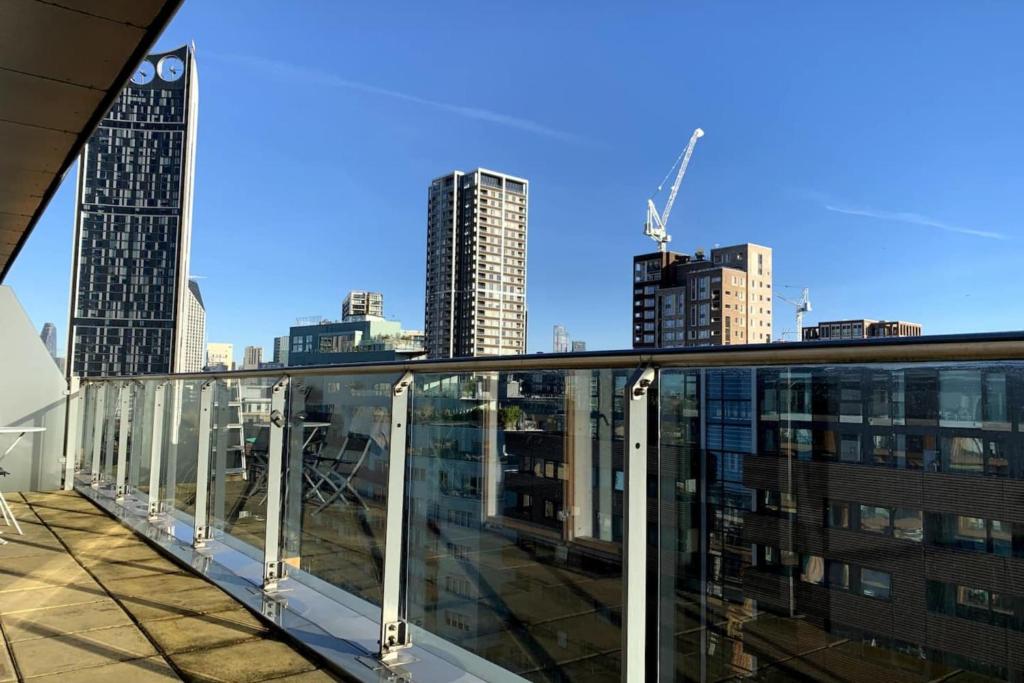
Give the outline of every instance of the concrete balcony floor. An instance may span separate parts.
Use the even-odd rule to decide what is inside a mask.
[[[19,680],[77,682],[120,680],[136,682],[184,680],[238,682],[272,681],[303,682],[335,681],[340,679],[321,668],[322,662],[297,650],[274,630],[217,587],[170,560],[85,499],[72,492],[6,494],[25,535],[19,537],[12,527],[0,526],[5,545],[0,545],[0,630],[4,639],[0,654],[0,682]]]

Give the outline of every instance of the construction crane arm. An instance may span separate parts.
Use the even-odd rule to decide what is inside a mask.
[[[700,128],[696,128],[689,141],[678,170],[675,180],[671,188],[669,197],[662,213],[660,222],[663,227],[666,227],[681,184],[697,141],[705,132]]]
[[[698,127],[693,133],[685,149],[676,160],[656,190],[655,194],[661,191],[673,171],[678,165],[678,170],[664,209],[660,213],[654,203],[654,196],[648,199],[647,206],[647,218],[645,223],[644,234],[657,242],[661,252],[665,252],[671,239],[667,232],[667,222],[691,157],[697,140],[704,135],[704,131]]]

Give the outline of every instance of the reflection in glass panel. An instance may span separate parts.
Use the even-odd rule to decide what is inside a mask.
[[[942,439],[942,471],[961,473],[981,474],[984,470],[983,444],[981,439],[965,437],[954,437]]]
[[[886,534],[889,533],[891,523],[890,512],[889,508],[865,505],[859,505],[860,529],[867,531]]]
[[[987,590],[965,586],[957,586],[956,615],[960,617],[980,621],[988,621],[989,615],[989,594]]]
[[[822,557],[815,555],[803,555],[801,580],[805,582],[820,585],[824,583],[825,563]]]
[[[622,493],[616,482],[622,480],[623,396],[626,372],[598,371],[513,373],[417,374],[411,395],[407,476],[408,528],[407,595],[411,620],[431,632],[490,661],[535,680],[618,681],[620,677],[622,578]]]
[[[990,525],[991,553],[1008,558],[1012,555],[1013,542],[1012,531],[1012,525],[1006,522],[995,520],[991,520]]]
[[[267,477],[272,391],[277,379],[262,377],[243,379],[220,379],[214,384],[211,445],[210,507],[209,518],[216,536],[230,541],[242,551],[259,558],[265,543]]]
[[[665,370],[660,377],[662,460],[659,470],[660,532],[661,565],[660,624],[671,624],[673,636],[660,633],[659,680],[726,681],[745,679],[772,681],[836,679],[874,681],[930,681],[938,679],[1005,680],[1021,675],[1009,637],[977,628],[980,607],[986,594],[985,629],[1016,622],[1016,595],[969,585],[982,594],[969,595],[955,585],[927,579],[937,569],[978,577],[982,553],[1013,563],[1024,554],[1024,532],[1014,535],[1014,525],[984,518],[978,510],[1004,504],[1005,493],[974,475],[985,473],[1021,478],[1015,458],[1024,444],[1019,417],[1024,417],[1024,377],[1021,363],[999,363],[983,368],[955,364],[810,368],[761,367],[747,370],[753,417],[745,427],[755,440],[750,452],[738,451],[725,479],[719,442],[705,436],[720,414],[710,409],[689,413],[685,422],[673,417],[673,405],[708,405],[716,370]],[[994,418],[1006,412],[1010,428],[981,418],[990,390],[981,377],[998,376],[992,383]],[[780,514],[783,493],[790,495],[796,514]],[[954,641],[941,635],[930,619],[942,617],[941,634],[958,633]],[[928,605],[928,624],[910,606]],[[667,469],[666,452],[678,463],[674,470]]]
[[[120,382],[104,382],[102,389],[105,393],[104,416],[102,427],[102,433],[100,457],[100,488],[107,493],[111,493],[115,478],[115,466],[120,415]]]
[[[850,586],[850,565],[844,562],[834,561],[831,560],[827,562],[828,582],[830,588],[841,590],[849,590]]]
[[[939,404],[940,422],[943,426],[962,427],[981,427],[981,371],[974,369],[969,370],[940,370],[940,400]]]
[[[985,426],[990,429],[997,428],[1009,428],[1009,424],[1007,396],[1007,375],[1003,372],[986,372],[984,376],[984,402],[983,400]]]
[[[841,443],[840,460],[844,462],[861,462],[861,443],[859,434],[843,434],[841,438]]]
[[[284,525],[286,563],[379,606],[381,593],[388,476],[392,386],[399,378],[396,374],[360,376],[310,376],[293,378],[289,390],[289,436],[286,446],[287,477]],[[449,509],[445,520],[461,528],[474,524],[468,511]],[[412,470],[413,481],[421,481],[419,470]]]
[[[954,546],[959,548],[984,552],[987,545],[986,521],[982,518],[961,515],[956,517],[956,526],[953,538]]]
[[[132,413],[131,436],[128,456],[129,462],[127,477],[127,486],[129,490],[148,495],[150,478],[150,468],[153,439],[153,417],[157,386],[161,384],[161,380],[143,380],[134,383],[132,402]]]
[[[887,466],[894,463],[892,456],[892,438],[890,434],[874,434],[872,437],[872,464],[876,465]]]
[[[891,585],[891,574],[866,568],[861,570],[861,591],[863,595],[879,599],[888,600],[890,595]]]
[[[79,418],[80,428],[79,432],[80,436],[76,460],[76,473],[85,484],[90,482],[91,459],[97,395],[101,387],[95,384],[86,384],[79,389],[84,395],[81,406]]]
[[[195,508],[197,463],[201,391],[204,380],[176,380],[167,384],[165,391],[165,418],[167,426],[164,430],[164,450],[161,461],[163,482],[168,504],[177,510],[194,516]]]
[[[827,525],[833,528],[849,529],[850,525],[850,508],[848,503],[830,501],[827,506]]]
[[[897,538],[919,542],[923,540],[923,524],[921,511],[904,508],[896,508],[893,513],[893,535]]]

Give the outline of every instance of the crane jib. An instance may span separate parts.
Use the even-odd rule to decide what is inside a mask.
[[[669,170],[667,175],[659,185],[655,195],[660,192],[673,170],[678,166],[678,170],[669,195],[664,208],[659,212],[653,202],[653,195],[648,201],[648,216],[645,226],[645,234],[658,242],[661,250],[665,251],[666,245],[671,239],[667,232],[667,224],[681,184],[697,141],[705,132],[700,128],[696,128],[692,134],[686,147]]]

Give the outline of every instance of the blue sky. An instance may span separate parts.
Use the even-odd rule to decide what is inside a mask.
[[[552,324],[561,323],[593,349],[629,346],[631,257],[654,246],[642,234],[645,202],[697,125],[704,129],[669,225],[676,250],[751,241],[774,247],[776,285],[810,286],[815,311],[807,320],[852,317],[900,318],[924,323],[926,333],[1019,329],[1021,285],[1015,276],[1024,255],[1024,129],[1021,125],[1024,5],[1017,3],[764,2],[590,3],[473,3],[187,2],[157,46],[164,50],[194,39],[199,51],[200,115],[191,273],[200,276],[208,314],[208,340],[269,346],[301,315],[337,316],[346,290],[360,288],[384,291],[386,313],[412,328],[422,327],[426,188],[432,178],[455,169],[492,168],[531,179],[528,255],[529,350],[550,351]],[[8,278],[36,324],[55,321],[63,343],[67,322],[74,174],[71,170]],[[776,331],[793,327],[789,308],[775,305]]]

